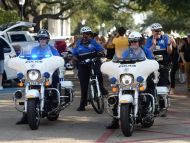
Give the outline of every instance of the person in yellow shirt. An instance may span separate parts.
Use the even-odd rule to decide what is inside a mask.
[[[108,39],[105,45],[106,51],[106,57],[108,60],[112,60],[115,53],[115,49],[113,43],[112,45],[113,38],[114,40],[115,35],[112,35],[111,33],[109,34],[108,35]]]
[[[115,48],[115,56],[118,58],[122,58],[122,53],[127,49],[129,44],[128,39],[129,38],[125,37],[126,29],[123,27],[119,27],[117,31],[118,31],[119,36],[114,38],[112,42],[112,43]]]

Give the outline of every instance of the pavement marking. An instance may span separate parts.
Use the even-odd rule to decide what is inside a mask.
[[[110,130],[106,130],[106,132],[102,134],[102,135],[98,140],[97,138],[96,143],[102,143],[106,142],[111,135],[117,130],[115,129],[108,129]]]

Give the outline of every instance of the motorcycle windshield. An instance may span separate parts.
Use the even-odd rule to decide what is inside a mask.
[[[145,56],[139,57],[131,57],[129,56],[124,59],[114,59],[113,62],[116,63],[126,64],[129,63],[134,63],[144,61],[146,60],[146,57]]]
[[[26,47],[21,49],[21,54],[20,52],[19,58],[30,60],[41,60],[45,58],[49,58],[53,55],[50,47],[49,46],[43,47],[38,47],[40,46],[32,47],[28,46]]]

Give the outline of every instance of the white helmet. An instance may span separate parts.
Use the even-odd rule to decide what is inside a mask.
[[[138,32],[134,31],[135,32],[131,32],[129,35],[129,42],[132,41],[138,41],[142,39],[142,35]]]
[[[157,23],[153,23],[151,26],[151,30],[163,29],[161,28],[163,28],[161,24]]]
[[[87,32],[92,32],[91,28],[87,26],[85,26],[81,28],[80,31],[81,34]]]

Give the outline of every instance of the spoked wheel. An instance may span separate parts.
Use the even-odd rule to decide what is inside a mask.
[[[120,115],[121,129],[123,133],[126,137],[132,136],[132,135],[134,128],[134,123],[132,113],[132,108],[131,104],[121,104],[120,111]]]
[[[27,104],[27,117],[29,125],[32,130],[34,130],[38,129],[40,122],[40,117],[41,119],[40,114],[40,103],[38,99],[28,99]]]
[[[96,86],[100,86],[95,84],[96,83],[91,82],[89,85],[88,89],[89,99],[91,104],[93,108],[98,114],[102,114],[104,110],[104,99],[101,93],[101,90],[100,92],[100,96],[98,96],[98,87]]]

